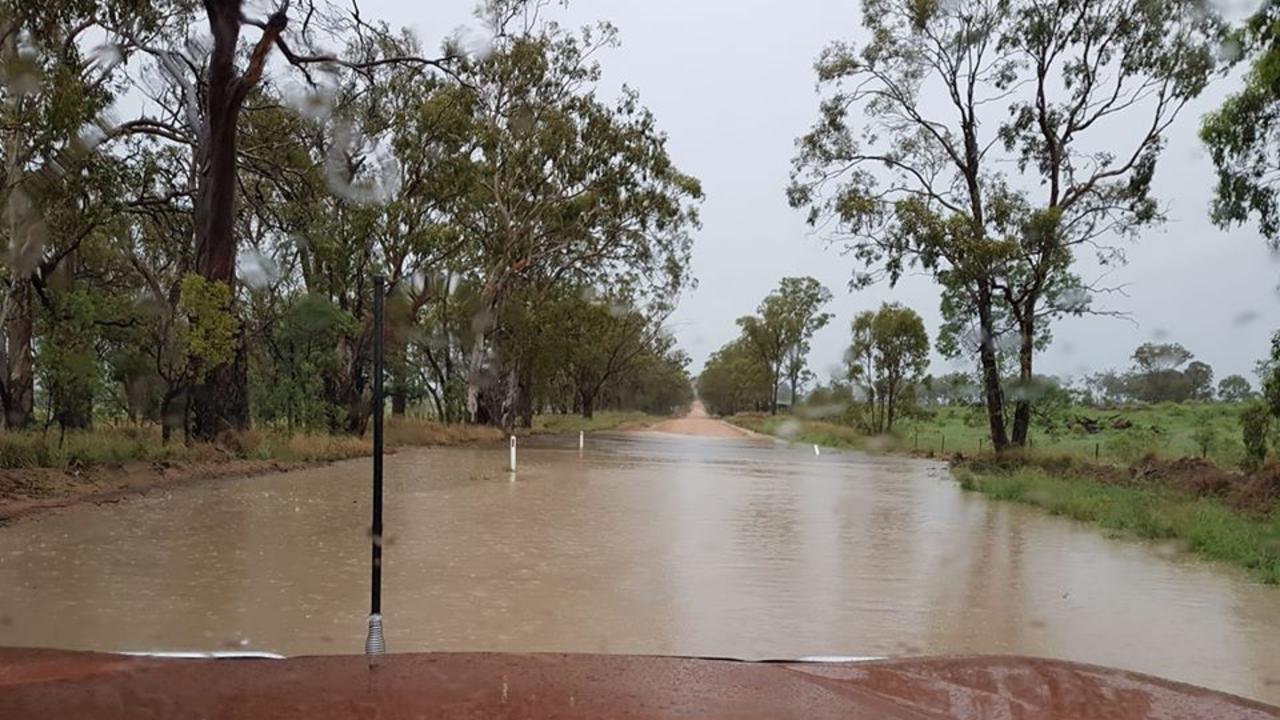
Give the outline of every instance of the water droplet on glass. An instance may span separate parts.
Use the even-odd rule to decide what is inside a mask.
[[[1218,58],[1225,63],[1232,63],[1237,61],[1241,56],[1243,52],[1243,48],[1239,40],[1232,38],[1228,38],[1218,45]]]
[[[331,117],[336,103],[336,90],[332,86],[319,84],[314,86],[306,86],[299,84],[287,88],[284,93],[285,103],[305,118],[316,121],[324,121]]]
[[[1259,315],[1255,310],[1245,310],[1240,313],[1233,319],[1233,323],[1238,326],[1248,325],[1258,319]]]
[[[6,220],[13,229],[8,250],[8,264],[15,274],[26,276],[34,272],[43,252],[48,233],[48,229],[43,218],[39,215],[27,194],[20,188],[14,188],[10,192],[6,208]]]
[[[801,425],[795,420],[791,419],[787,419],[776,429],[776,434],[781,437],[790,439],[795,437],[801,432]]]
[[[279,279],[281,275],[279,267],[275,260],[256,249],[248,249],[240,255],[239,273],[244,283],[251,288],[257,290],[264,290],[270,286]]]
[[[361,148],[362,139],[345,123],[336,123],[334,127],[334,139],[325,163],[325,174],[330,190],[340,197],[356,204],[378,204],[387,202],[400,191],[400,166],[394,157],[374,158],[366,155],[360,163],[352,162],[352,154],[359,149],[363,152],[372,152]]]
[[[121,48],[116,43],[104,43],[97,46],[90,51],[89,56],[91,62],[100,73],[106,73],[122,62],[124,58]]]
[[[485,60],[494,50],[494,39],[492,34],[474,26],[465,25],[457,27],[447,40],[448,48],[456,53],[465,57],[477,60]]]

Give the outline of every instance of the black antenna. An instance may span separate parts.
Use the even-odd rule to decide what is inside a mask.
[[[374,277],[373,318],[373,427],[371,560],[371,605],[365,651],[367,655],[382,655],[385,650],[382,626],[381,603],[382,551],[383,539],[383,400],[384,330],[384,312],[385,276],[379,275]]]

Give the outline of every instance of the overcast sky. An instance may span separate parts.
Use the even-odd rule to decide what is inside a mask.
[[[784,275],[812,275],[833,290],[835,320],[814,339],[810,367],[823,378],[840,363],[853,315],[887,301],[899,301],[921,312],[932,338],[939,325],[938,290],[926,277],[909,277],[892,290],[885,285],[853,293],[846,288],[854,262],[810,233],[800,212],[788,208],[784,193],[795,141],[818,116],[812,62],[825,44],[836,39],[862,39],[858,3],[829,0],[579,0],[548,14],[569,27],[604,19],[618,26],[623,45],[600,56],[605,75],[602,93],[612,94],[624,83],[637,89],[669,137],[669,150],[679,167],[701,179],[706,197],[692,257],[699,286],[682,298],[672,326],[698,372],[707,355],[737,335],[734,319],[751,311]],[[1052,346],[1040,358],[1038,371],[1067,376],[1127,366],[1133,347],[1147,340],[1177,341],[1214,367],[1217,378],[1240,372],[1256,383],[1252,364],[1267,352],[1271,332],[1280,327],[1279,263],[1252,227],[1225,232],[1213,227],[1207,216],[1213,183],[1213,167],[1196,136],[1199,118],[1238,84],[1232,79],[1220,81],[1185,110],[1168,134],[1153,192],[1167,206],[1169,220],[1128,247],[1129,264],[1109,274],[1109,283],[1126,284],[1128,297],[1110,296],[1099,303],[1130,314],[1130,319],[1082,318],[1059,321]],[[429,47],[461,25],[475,25],[472,0],[414,2],[362,2],[365,14],[415,28]],[[946,361],[935,355],[934,373],[971,368],[970,360]],[[1079,267],[1088,279],[1094,276],[1087,258]]]

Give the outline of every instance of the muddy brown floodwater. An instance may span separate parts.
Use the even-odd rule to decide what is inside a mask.
[[[940,463],[789,448],[767,440],[693,437],[642,432],[590,437],[580,457],[576,438],[535,440],[521,450],[518,475],[505,473],[506,447],[406,450],[387,459],[384,613],[388,650],[569,651],[775,658],[817,655],[901,655],[953,653],[1012,653],[1061,658],[1141,671],[1280,704],[1280,590],[1253,583],[1242,573],[1165,551],[1157,545],[1109,539],[1099,529],[961,491]],[[361,652],[368,598],[369,461],[360,459],[298,472],[200,484],[102,506],[76,507],[0,527],[0,644],[107,650],[250,649],[296,654]]]

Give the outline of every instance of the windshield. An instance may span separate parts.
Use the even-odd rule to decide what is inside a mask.
[[[0,646],[110,652],[311,655],[459,652],[588,653],[772,660],[979,655],[1030,656],[1109,666],[1280,705],[1280,396],[1277,9],[1272,2],[953,0],[764,3],[505,0],[435,2],[0,0],[0,407]]]

